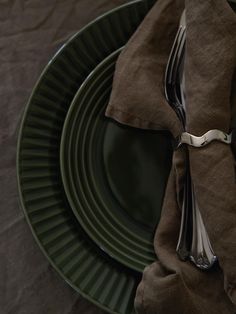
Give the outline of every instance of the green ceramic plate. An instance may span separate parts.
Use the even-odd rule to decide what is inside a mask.
[[[144,267],[155,259],[153,249],[153,233],[160,216],[163,195],[171,164],[172,151],[170,140],[165,133],[138,130],[118,124],[103,115],[109,99],[116,60],[121,50],[119,49],[104,60],[90,75],[80,88],[73,101],[66,118],[62,135],[61,150],[61,169],[65,190],[71,207],[82,226],[95,242],[112,257],[135,270],[142,272]]]
[[[85,297],[111,313],[133,313],[133,301],[137,284],[140,279],[138,274],[124,267],[106,254],[92,241],[86,235],[72,213],[64,192],[60,171],[59,152],[62,129],[67,111],[76,92],[89,73],[106,57],[125,44],[154,2],[145,0],[132,2],[104,15],[83,29],[64,45],[48,65],[42,74],[25,109],[19,136],[17,155],[17,170],[20,198],[27,220],[40,247],[51,263],[55,268],[68,283]]]

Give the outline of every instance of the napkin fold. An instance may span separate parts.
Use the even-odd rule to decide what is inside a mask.
[[[186,91],[187,131],[193,134],[199,136],[211,129],[218,129],[227,133],[231,133],[231,104],[232,82],[236,66],[236,15],[232,10],[227,1],[220,0],[208,1],[198,1],[198,5],[192,0],[186,0],[186,15],[187,27],[185,75],[186,79]],[[215,141],[203,148],[188,147],[190,162],[191,174],[195,188],[196,195],[204,222],[205,222],[212,245],[224,273],[224,287],[232,302],[236,305],[236,188],[235,161],[231,146]]]
[[[167,185],[161,218],[155,234],[154,247],[158,260],[145,268],[142,279],[138,287],[135,300],[135,306],[137,314],[165,314],[204,313],[217,314],[236,313],[236,194],[235,161],[230,145],[214,141],[205,147],[199,148],[183,146],[174,152],[172,168]],[[187,131],[197,136],[201,136],[210,129],[219,129],[227,133],[231,131],[233,109],[232,104],[233,97],[232,81],[235,74],[236,54],[236,15],[226,0],[182,0],[158,0],[128,43],[118,59],[110,101],[106,109],[105,115],[119,122],[138,128],[170,131],[175,138],[182,133],[183,129],[175,113],[164,98],[164,75],[168,58],[178,27],[180,17],[184,8],[186,9],[186,55],[185,64]],[[180,261],[176,254],[176,247],[179,234],[187,149],[189,154],[191,174],[202,217],[214,251],[220,262],[207,272],[198,269],[189,261]]]
[[[163,81],[165,70],[169,55],[178,27],[180,17],[184,9],[184,0],[158,0],[127,44],[119,56],[116,67],[115,77],[113,83],[113,88],[110,101],[106,109],[105,115],[114,119],[117,121],[136,128],[159,130],[169,130],[175,136],[179,135],[182,130],[181,124],[175,113],[170,107],[165,99]]]

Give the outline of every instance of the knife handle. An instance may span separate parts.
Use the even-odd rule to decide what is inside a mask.
[[[176,249],[176,251],[180,259],[184,261],[188,259],[190,254],[192,238],[192,212],[191,207],[192,207],[190,203],[191,202],[190,179],[190,175],[188,169],[186,172],[185,178],[184,191],[182,208],[180,229],[178,241]]]
[[[214,252],[212,247],[201,215],[196,197],[193,182],[192,185],[192,211],[193,223],[192,242],[190,254],[190,260],[199,268],[205,270],[210,269],[214,265],[217,260],[217,258]]]
[[[184,189],[184,195],[182,208],[181,221],[179,236],[176,251],[178,255],[181,260],[185,261],[189,259],[199,268],[205,270],[210,269],[214,265],[217,260],[213,250],[201,215],[195,193],[194,185],[193,185],[190,172],[188,158],[187,160],[187,166]]]

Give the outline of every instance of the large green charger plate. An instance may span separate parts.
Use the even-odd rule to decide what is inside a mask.
[[[33,91],[24,113],[18,141],[17,155],[17,171],[20,200],[30,227],[40,247],[50,262],[65,280],[76,290],[89,300],[111,313],[133,313],[133,301],[137,285],[140,279],[140,275],[124,267],[106,254],[92,241],[87,236],[73,215],[64,192],[60,171],[59,150],[62,130],[65,118],[73,97],[84,80],[95,67],[106,57],[126,43],[154,2],[146,0],[132,2],[102,16],[79,32],[65,44],[50,62],[42,74]]]
[[[135,270],[142,272],[144,267],[152,262],[155,257],[153,250],[153,233],[160,216],[163,196],[171,164],[172,149],[169,136],[165,132],[145,131],[123,126],[105,117],[105,109],[108,104],[116,61],[121,49],[119,49],[100,63],[83,84],[76,95],[71,105],[64,124],[61,146],[61,169],[65,190],[71,207],[82,226],[95,242],[113,258]]]

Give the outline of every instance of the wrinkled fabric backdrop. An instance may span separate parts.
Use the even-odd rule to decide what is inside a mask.
[[[0,314],[100,314],[104,312],[88,302],[66,284],[63,280],[50,265],[39,249],[24,218],[23,213],[19,205],[16,175],[16,146],[20,120],[24,107],[28,100],[33,87],[42,71],[50,59],[68,38],[89,22],[104,12],[129,1],[125,0],[36,0],[32,1],[22,0],[0,0],[0,76],[1,80],[0,87],[0,146]]]

